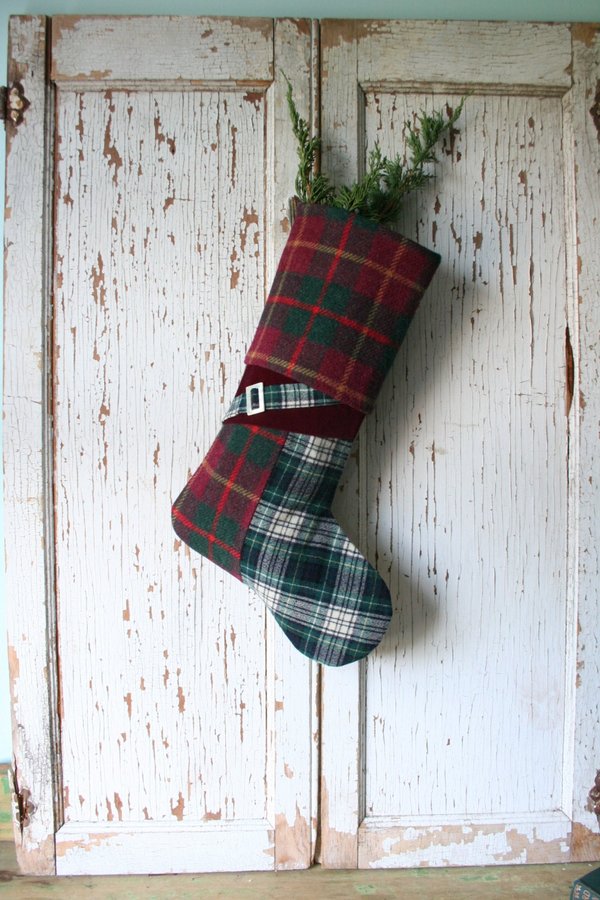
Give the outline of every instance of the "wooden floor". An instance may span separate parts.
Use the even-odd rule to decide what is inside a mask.
[[[143,900],[208,900],[230,898],[245,900],[354,900],[371,896],[377,900],[412,900],[416,898],[434,897],[438,900],[461,900],[496,898],[543,898],[547,900],[568,900],[572,883],[578,877],[598,867],[599,863],[588,864],[397,870],[342,871],[326,870],[317,867],[301,872],[144,876],[119,876],[59,878],[20,876],[17,871],[10,819],[10,795],[5,772],[0,771],[0,895],[3,899],[36,900],[40,898],[56,898],[62,900]]]

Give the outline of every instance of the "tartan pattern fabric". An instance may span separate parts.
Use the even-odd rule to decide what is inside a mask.
[[[341,666],[366,656],[381,640],[389,624],[392,612],[389,590],[380,576],[351,543],[331,514],[330,505],[352,444],[348,441],[289,433],[272,471],[247,533],[242,552],[241,579],[264,600],[280,626],[296,648],[309,658],[328,665]]]
[[[324,392],[338,401],[366,413],[370,411],[421,298],[440,261],[439,255],[362,216],[328,206],[299,204],[297,214],[280,261],[271,291],[246,358],[246,364],[265,367]]]
[[[346,412],[357,418],[370,411],[423,293],[438,266],[440,256],[390,230],[353,213],[324,206],[300,204],[254,339],[246,356],[248,383],[260,381],[272,420],[226,421],[248,414],[246,394],[240,390],[209,453],[173,505],[173,527],[182,540],[256,591],[298,651],[319,662],[337,667],[364,657],[380,642],[391,620],[390,592],[380,576],[351,543],[331,513],[331,503],[352,443],[347,432],[333,432],[320,421],[315,435],[303,419],[319,418],[317,406],[338,404],[337,421],[342,423]],[[353,420],[345,424],[354,435],[359,424]],[[295,384],[267,384],[280,378]]]
[[[223,426],[204,460],[174,503],[172,509],[173,528],[185,543],[239,579],[241,553],[248,528],[265,486],[285,440],[285,433],[249,425],[230,424]]]
[[[292,383],[291,384],[269,385],[263,385],[262,390],[265,410],[273,410],[297,408],[307,408],[321,406],[337,405],[337,401],[329,397],[322,392],[316,391],[304,384]],[[240,414],[247,414],[247,401],[246,392],[235,397],[224,417],[224,421]]]

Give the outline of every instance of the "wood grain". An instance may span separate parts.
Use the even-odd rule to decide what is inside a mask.
[[[349,182],[361,171],[376,140],[389,155],[402,149],[404,123],[420,109],[457,103],[452,83],[472,91],[457,133],[441,149],[436,179],[406,205],[399,230],[442,253],[442,265],[413,322],[376,409],[360,435],[356,469],[349,472],[337,513],[351,536],[388,580],[397,611],[385,640],[361,670],[325,676],[323,697],[323,776],[335,789],[327,793],[329,808],[335,810],[335,821],[323,823],[322,861],[328,865],[354,865],[353,835],[359,834],[359,866],[489,862],[493,846],[471,838],[477,832],[516,837],[497,844],[497,862],[569,858],[571,837],[573,765],[595,775],[586,741],[575,743],[575,621],[578,604],[598,616],[572,576],[578,517],[573,500],[578,414],[564,415],[568,379],[564,339],[578,321],[572,246],[578,245],[576,203],[585,195],[571,188],[576,142],[569,117],[574,103],[582,116],[585,106],[571,91],[570,66],[552,71],[539,48],[558,41],[555,59],[571,61],[571,30],[553,26],[508,25],[488,32],[486,24],[347,22],[339,34],[334,22],[323,23],[324,166]],[[596,172],[592,116],[586,122],[586,172]],[[459,820],[471,831],[440,851],[439,828],[450,836]],[[481,48],[496,39],[490,65],[468,74]],[[578,44],[586,48],[587,96],[593,99],[590,30]],[[597,697],[588,703],[585,726],[597,733]],[[427,70],[418,62],[425,35],[428,53],[440,53]],[[335,768],[350,772],[346,790],[336,781]],[[529,55],[523,51],[535,33],[538,48]],[[337,710],[360,710],[360,716],[346,719]],[[595,425],[585,432],[595,447]],[[449,27],[457,40],[448,51]]]
[[[597,499],[599,462],[600,404],[597,387],[600,377],[600,357],[598,299],[600,295],[600,270],[597,251],[597,234],[600,217],[600,197],[597,189],[600,170],[600,138],[594,104],[600,85],[600,29],[596,26],[573,25],[574,86],[567,108],[571,129],[574,161],[572,187],[577,197],[585,199],[577,216],[575,241],[571,241],[569,247],[576,298],[573,314],[578,340],[579,379],[573,406],[571,469],[573,486],[572,501],[572,538],[573,580],[579,601],[572,625],[576,633],[577,649],[574,710],[574,736],[573,817],[577,825],[573,834],[573,859],[600,859],[600,824],[589,795],[600,767],[600,640],[598,626],[600,619],[600,592],[598,588],[598,573],[600,569],[600,524]]]
[[[4,285],[4,421],[3,426],[6,596],[13,741],[13,780],[29,815],[16,825],[18,857],[32,873],[44,875],[54,871],[53,837],[55,825],[53,775],[56,756],[55,655],[47,640],[54,627],[53,611],[46,601],[52,590],[52,542],[51,503],[48,488],[48,327],[50,311],[47,257],[50,165],[45,76],[45,17],[11,18],[9,33],[9,80],[20,81],[30,105],[18,130],[7,124]]]
[[[600,143],[595,112],[600,74],[597,31],[593,26],[504,23],[324,21],[320,70],[317,25],[304,20],[55,17],[48,58],[43,16],[11,20],[10,77],[23,82],[30,105],[20,129],[9,131],[6,216],[5,447],[9,616],[20,866],[47,876],[57,867],[62,873],[297,868],[308,866],[316,854],[325,867],[438,866],[594,858],[600,851],[597,823],[589,800],[598,762],[597,499],[598,268],[595,251]],[[170,502],[199,463],[219,428],[289,228],[288,201],[296,167],[282,69],[292,78],[297,107],[323,135],[323,166],[339,182],[357,177],[375,140],[390,154],[403,146],[404,121],[420,109],[456,104],[462,91],[471,90],[458,131],[442,146],[437,177],[405,209],[400,229],[441,253],[443,261],[348,465],[334,508],[345,529],[389,582],[396,607],[391,629],[366,664],[321,671],[294,651],[253,595],[176,540],[169,523]],[[331,872],[330,891],[373,887]],[[516,882],[500,868],[496,888],[515,892]],[[56,91],[43,82],[47,57]],[[471,870],[459,888],[469,897]]]
[[[42,277],[39,294],[25,281],[33,306],[7,322],[11,341],[28,328],[40,346],[31,359],[41,380],[52,362],[52,400],[41,388],[40,417],[53,413],[53,437],[37,449],[31,474],[39,480],[40,506],[54,501],[53,525],[56,537],[39,557],[57,582],[39,580],[39,670],[48,679],[47,652],[60,655],[60,709],[49,701],[34,720],[48,746],[31,749],[50,801],[49,854],[41,870],[35,860],[37,831],[43,823],[43,793],[16,754],[32,824],[25,829],[22,865],[28,871],[52,871],[55,827],[59,872],[105,871],[294,868],[310,864],[314,825],[311,757],[314,740],[313,672],[267,618],[263,604],[243,587],[176,541],[170,525],[170,505],[219,430],[224,406],[229,403],[289,225],[290,135],[283,131],[286,85],[279,67],[273,80],[275,55],[286,55],[301,110],[309,116],[313,41],[309,23],[299,20],[217,20],[212,36],[220,52],[208,51],[188,83],[184,45],[207,36],[208,20],[171,20],[158,45],[155,19],[140,31],[138,21],[90,19],[83,24],[55,22],[56,127],[54,133],[54,235],[40,231],[14,202],[15,255],[31,249],[28,230],[43,247],[52,245],[54,311],[51,354],[39,329],[49,290]],[[60,68],[70,35],[85,60],[116,58],[112,36],[130,34],[136,79],[80,77]],[[44,160],[51,162],[50,147],[37,146],[32,132],[31,152],[42,152],[30,192],[33,210],[47,200]],[[150,35],[153,52],[140,67],[135,47],[140,34]],[[50,713],[60,715],[61,756],[51,747]],[[19,52],[32,52],[26,40],[31,21],[18,19]],[[41,462],[53,451],[52,481]],[[15,651],[12,682],[18,686],[19,658]],[[23,403],[39,388],[33,383],[22,391]],[[52,798],[60,786],[56,827]],[[175,36],[180,37],[181,61],[177,67]],[[14,190],[15,155],[7,189]],[[56,779],[48,777],[51,760],[57,767]]]

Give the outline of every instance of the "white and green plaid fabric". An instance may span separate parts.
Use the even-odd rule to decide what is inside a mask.
[[[310,658],[325,664],[339,666],[362,658],[379,643],[389,624],[392,612],[389,590],[376,571],[351,543],[330,512],[331,503],[352,444],[350,441],[289,433],[252,519],[243,547],[240,569],[243,581],[263,599],[294,646]]]
[[[338,401],[328,396],[322,392],[300,383],[265,385],[260,383],[249,386],[245,392],[235,397],[224,417],[225,420],[241,414],[251,415],[255,410],[252,399],[247,396],[254,390],[258,393],[261,401],[261,411],[339,405]]]

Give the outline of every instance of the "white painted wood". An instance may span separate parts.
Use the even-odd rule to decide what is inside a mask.
[[[407,211],[400,230],[413,229],[417,215],[423,217],[414,236],[440,252],[444,262],[382,395],[380,411],[367,425],[367,540],[397,599],[397,619],[367,666],[366,741],[373,760],[366,770],[366,814],[515,813],[557,808],[562,801],[567,503],[564,395],[565,273],[563,248],[565,221],[561,184],[561,106],[559,98],[471,99],[463,135],[457,136],[453,156],[445,159],[435,183]],[[393,111],[403,122],[415,108],[432,106],[427,97],[372,96],[368,98],[366,134],[374,137]],[[381,144],[395,153],[393,137]]]
[[[539,863],[570,861],[571,822],[565,814],[559,812],[540,815],[513,816],[510,823],[489,817],[440,817],[437,823],[434,817],[412,818],[407,825],[403,817],[368,817],[362,821],[360,836],[360,859],[363,866],[366,860],[369,868],[394,868],[459,865],[484,865],[489,866],[520,862]]]
[[[272,821],[275,827],[275,868],[280,869],[304,868],[313,861],[317,826],[318,802],[316,791],[318,767],[315,755],[319,734],[316,719],[318,704],[316,685],[318,668],[295,650],[280,634],[271,636],[269,645],[273,650],[274,679],[272,686],[270,710],[272,717],[268,726],[277,740],[272,757],[275,788]],[[270,285],[289,231],[289,200],[295,179],[297,164],[295,141],[290,129],[286,99],[287,85],[283,77],[283,71],[294,81],[294,95],[307,120],[315,114],[314,83],[310,73],[319,60],[315,41],[315,26],[306,20],[283,19],[274,21],[275,79],[268,92],[267,141],[267,167],[269,187],[266,202],[270,204],[267,220],[272,224],[266,250],[265,286]],[[268,626],[278,633],[278,627],[270,616]]]
[[[358,836],[361,788],[361,749],[356,737],[360,734],[363,718],[362,704],[363,664],[355,663],[338,670],[323,667],[322,679],[321,728],[321,826],[320,863],[331,868],[355,868],[358,862]],[[358,176],[357,143],[360,87],[354,74],[358,64],[358,43],[353,37],[355,25],[351,22],[339,23],[324,22],[321,29],[322,80],[321,85],[322,121],[322,167],[338,183],[349,183]],[[333,505],[333,511],[355,545],[360,547],[362,506],[359,501],[359,474],[356,467],[360,436],[354,446]],[[339,46],[343,62],[339,62],[335,51],[331,67],[331,49]],[[337,77],[336,71],[345,73],[342,78]]]
[[[598,763],[597,500],[598,263],[595,257],[599,141],[591,113],[598,88],[598,39],[595,27],[466,23],[328,22],[323,26],[322,99],[325,168],[341,180],[355,178],[375,138],[388,153],[401,146],[402,123],[415,109],[457,101],[457,89],[473,89],[458,134],[442,151],[439,177],[404,211],[403,231],[442,252],[443,262],[368,425],[363,429],[335,505],[341,522],[389,581],[398,606],[388,637],[365,665],[319,670],[290,648],[257,599],[176,541],[169,524],[169,503],[197,465],[218,429],[289,227],[287,202],[296,167],[281,69],[293,79],[296,104],[314,126],[319,121],[316,28],[304,20],[57,18],[50,67],[58,88],[55,153],[52,161],[43,79],[45,19],[13,19],[11,65],[32,104],[7,153],[5,448],[9,609],[17,777],[30,811],[18,843],[22,870],[43,874],[54,871],[54,829],[59,873],[298,868],[309,864],[317,846],[324,866],[399,866],[593,859],[600,853],[597,825],[588,797]],[[565,329],[568,325],[575,355],[575,400],[565,416]],[[47,349],[48,263],[54,257],[53,355]],[[55,165],[55,236],[40,231],[51,199],[47,166]],[[56,649],[60,651],[60,711],[55,682]],[[55,747],[59,712],[62,747]]]
[[[273,626],[261,603],[236,581],[185,548],[170,529],[170,504],[211,444],[243,368],[243,359],[288,229],[288,199],[295,167],[280,60],[284,58],[300,107],[309,116],[313,39],[308,21],[214,21],[217,47],[191,75],[184,53],[180,69],[172,69],[180,46],[199,33],[197,20],[180,20],[161,33],[146,29],[147,70],[138,57],[132,82],[59,76],[55,126],[52,443],[39,448],[40,458],[52,446],[56,543],[49,571],[56,570],[56,594],[40,583],[37,595],[51,622],[56,608],[59,653],[61,758],[49,750],[49,702],[38,719],[47,747],[36,748],[35,767],[45,769],[48,796],[61,785],[57,827],[57,873],[306,867],[312,860],[314,675],[310,665]],[[73,46],[84,47],[84,59],[102,59],[108,73],[115,45],[106,39],[106,20],[85,20],[82,44],[72,40],[80,25],[53,24],[54,44],[63,50],[65,29]],[[34,362],[46,366],[44,333],[38,333],[48,292],[29,291],[34,306],[18,326],[30,329],[40,348]],[[46,415],[51,401],[20,385],[19,401],[37,404]],[[53,495],[40,461],[33,469],[42,503]],[[123,41],[125,25],[135,58],[138,20],[114,20]],[[53,628],[38,613],[41,647],[54,653]],[[42,240],[20,208],[10,214]],[[47,774],[53,759],[60,765],[55,785]],[[21,860],[24,871],[33,871],[30,853]],[[53,865],[53,826],[47,866]]]
[[[585,744],[573,744],[574,633],[570,628],[578,598],[569,575],[573,519],[567,479],[573,427],[565,415],[565,330],[577,306],[566,243],[575,244],[573,193],[566,189],[572,169],[561,96],[571,83],[549,72],[544,41],[563,62],[571,57],[570,29],[514,25],[510,43],[503,27],[498,28],[492,67],[469,84],[469,65],[461,84],[472,90],[458,134],[442,150],[437,179],[405,208],[400,230],[442,253],[442,265],[414,321],[376,409],[360,437],[358,483],[362,546],[390,584],[397,610],[387,637],[362,669],[324,677],[322,774],[338,788],[327,800],[344,832],[323,830],[323,863],[354,865],[353,837],[359,836],[358,865],[488,864],[491,855],[471,832],[462,839],[452,823],[476,818],[502,838],[492,851],[498,861],[562,860],[571,853],[571,762],[588,758]],[[455,60],[477,58],[476,29],[466,30],[448,55],[447,23],[345,23],[341,40],[334,23],[325,23],[322,42],[325,167],[348,179],[355,177],[375,139],[388,154],[402,148],[403,122],[417,110],[459,100],[447,86],[458,81]],[[418,58],[424,33],[432,75],[421,96],[414,89],[427,73],[409,73],[397,58]],[[598,677],[593,666],[586,730],[598,731]],[[335,779],[336,769],[350,766],[358,760],[347,791]],[[492,96],[487,72],[512,70]],[[535,38],[537,49],[514,70],[516,52]],[[344,724],[339,709],[362,711]],[[339,513],[345,524],[354,521],[346,505]],[[597,621],[597,595],[588,622]],[[588,179],[598,170],[587,160]]]
[[[133,828],[124,823],[109,823],[102,826],[85,822],[63,826],[57,834],[56,850],[59,870],[64,875],[76,875],[84,872],[90,875],[117,874],[161,874],[170,873],[269,870],[273,868],[275,849],[274,831],[270,822],[266,820],[213,822],[175,827],[167,823],[137,823]]]
[[[598,223],[600,219],[600,194],[598,190],[600,171],[600,30],[597,25],[572,25],[573,51],[573,88],[568,98],[571,134],[570,139],[574,161],[572,182],[578,200],[575,239],[570,242],[577,301],[574,307],[574,340],[578,364],[572,415],[574,436],[571,465],[573,485],[573,520],[572,535],[574,578],[578,601],[574,622],[577,638],[577,673],[572,680],[575,685],[574,728],[575,746],[573,780],[573,858],[578,859],[600,859],[600,823],[589,797],[600,762],[600,641],[598,624],[600,620],[600,593],[598,582],[600,567],[600,520],[598,514],[600,403],[598,388],[600,380],[600,316],[598,300],[600,296],[600,263],[598,257]]]
[[[433,36],[430,22],[421,21],[368,20],[348,23],[360,45],[357,74],[359,83],[364,86],[388,82],[398,88],[398,82],[404,83],[401,89],[420,84],[477,85],[478,91],[484,92],[501,87],[503,94],[526,85],[528,93],[539,91],[543,93],[562,92],[570,87],[569,67],[571,62],[569,26],[565,24],[530,23],[525,29],[517,22],[447,21],[436,23]],[[333,45],[339,31],[333,22]],[[468,53],[461,52],[463,47],[468,47]]]
[[[5,539],[5,572],[13,741],[13,776],[27,814],[25,822],[15,820],[15,841],[19,861],[30,873],[44,875],[54,872],[54,795],[52,773],[55,753],[52,703],[54,664],[47,640],[54,619],[45,601],[52,584],[52,573],[47,561],[52,538],[46,477],[47,470],[48,380],[47,355],[48,289],[45,233],[42,226],[48,222],[48,178],[49,168],[45,71],[45,17],[11,17],[9,29],[8,80],[20,82],[30,106],[18,130],[7,124],[6,185],[4,236],[4,384],[3,431]],[[15,818],[19,811],[15,797]]]
[[[59,93],[57,203],[56,339],[57,521],[60,527],[57,560],[63,703],[62,738],[66,822],[95,817],[101,822],[159,820],[242,822],[239,833],[230,828],[227,854],[233,861],[235,844],[247,842],[241,868],[265,868],[265,848],[246,841],[243,822],[269,817],[278,848],[269,865],[304,866],[310,862],[309,669],[277,631],[267,627],[264,608],[247,590],[174,540],[168,513],[171,499],[206,453],[243,369],[243,357],[265,297],[266,222],[285,222],[285,197],[264,187],[282,183],[288,164],[280,148],[282,80],[269,93],[219,90]],[[294,40],[298,57],[295,78],[308,83],[309,34],[290,22],[277,35],[282,49]],[[188,869],[229,866],[206,832],[204,856],[188,860]],[[80,770],[87,747],[104,773]],[[75,856],[89,872],[96,843]],[[74,857],[57,856],[58,872],[73,873]],[[273,706],[281,690],[290,706],[286,715]],[[79,624],[69,621],[73,603],[81,609]],[[287,677],[278,690],[278,665]],[[285,223],[278,233],[279,246],[285,237]],[[145,856],[130,866],[148,866]],[[103,141],[103,157],[92,151]],[[277,783],[288,798],[277,799]]]
[[[241,586],[176,542],[170,526],[170,498],[208,449],[243,364],[244,338],[261,307],[264,202],[256,190],[264,169],[262,142],[264,101],[250,102],[237,92],[59,93],[55,287],[54,368],[58,628],[61,665],[63,782],[66,820],[122,821],[253,818],[264,817],[266,684],[263,610]],[[104,138],[104,154],[94,152]]]
[[[52,51],[51,78],[58,83],[88,81],[93,83],[157,81],[164,85],[170,81],[223,82],[269,85],[274,78],[273,57],[273,20],[266,18],[250,18],[151,16],[57,16],[52,18]],[[163,52],[157,53],[157,48],[163,48]]]

